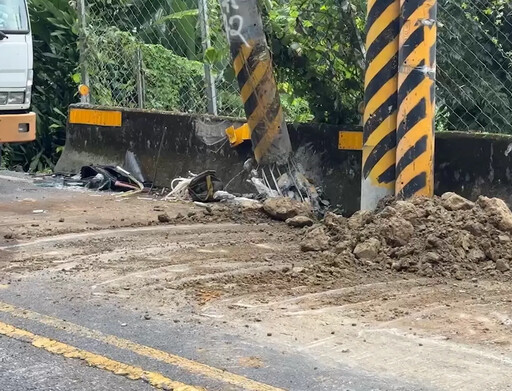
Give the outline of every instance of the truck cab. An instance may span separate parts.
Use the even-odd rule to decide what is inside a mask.
[[[34,141],[36,134],[36,114],[30,111],[33,76],[33,55],[31,31],[26,0],[0,0],[0,143]]]

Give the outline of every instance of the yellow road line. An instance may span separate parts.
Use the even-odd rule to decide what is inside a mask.
[[[107,334],[56,318],[0,302],[0,311],[17,317],[31,320],[80,336],[93,339],[123,349],[129,350],[137,354],[169,364],[179,367],[189,372],[197,374],[213,379],[237,386],[247,390],[258,391],[284,391],[281,389],[255,381],[240,375],[235,374],[213,367],[179,356],[140,344],[132,341]]]
[[[142,368],[119,362],[97,354],[89,352],[61,342],[37,335],[22,329],[0,322],[0,334],[20,341],[27,342],[38,348],[45,350],[54,354],[61,355],[67,358],[77,359],[85,361],[90,366],[109,371],[117,375],[124,376],[132,380],[143,380],[155,387],[166,390],[181,391],[201,391],[205,389],[174,381],[157,372],[147,371]]]

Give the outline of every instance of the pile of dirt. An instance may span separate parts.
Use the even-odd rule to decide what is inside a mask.
[[[481,197],[474,203],[453,193],[446,193],[442,197],[428,198],[418,198],[407,201],[388,200],[375,212],[357,212],[351,219],[328,213],[323,222],[310,228],[300,244],[303,252],[323,252],[332,268],[355,266],[358,270],[404,272],[430,277],[452,277],[458,279],[477,276],[510,277],[510,267],[512,263],[512,214],[504,201],[494,198]]]

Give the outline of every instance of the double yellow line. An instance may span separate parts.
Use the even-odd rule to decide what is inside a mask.
[[[90,366],[109,371],[115,374],[125,376],[133,380],[137,380],[141,379],[153,386],[162,389],[177,391],[199,391],[204,389],[174,381],[157,372],[147,371],[139,367],[126,364],[107,358],[103,356],[79,349],[70,345],[53,340],[45,337],[39,336],[25,330],[20,329],[2,322],[0,322],[0,334],[14,339],[30,343],[34,346],[55,354],[61,355],[67,358],[78,359],[85,361]]]
[[[176,355],[153,348],[122,338],[107,334],[56,318],[1,302],[0,303],[0,312],[21,318],[37,322],[44,325],[82,337],[89,338],[121,349],[128,350],[139,355],[175,366],[192,373],[239,387],[245,390],[260,391],[283,391],[282,389],[261,383],[248,378],[213,367]],[[41,336],[5,323],[0,322],[0,334],[14,339],[30,343],[34,346],[52,353],[61,355],[68,358],[84,360],[88,365],[136,380],[143,380],[157,388],[178,391],[198,391],[206,389],[200,387],[189,385],[172,380],[159,373],[116,361],[98,354],[86,351],[64,343]]]

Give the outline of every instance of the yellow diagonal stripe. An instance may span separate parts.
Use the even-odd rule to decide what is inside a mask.
[[[365,89],[368,85],[381,69],[383,69],[391,59],[395,56],[398,51],[398,37],[397,37],[387,45],[370,63],[367,68],[365,76]]]
[[[369,136],[365,144],[367,146],[373,147],[379,144],[381,140],[391,132],[396,129],[397,119],[397,112],[396,110],[384,119],[382,121],[374,131]]]
[[[243,103],[246,102],[257,87],[264,76],[270,68],[271,63],[269,59],[264,61],[260,61],[243,87],[242,86],[241,95]]]
[[[234,71],[235,71],[235,75],[238,76],[238,75],[244,66],[251,53],[253,48],[251,44],[251,46],[242,45],[242,46],[239,53],[235,59],[233,63]]]
[[[429,110],[429,100],[428,98],[430,94],[426,95],[425,96],[425,92],[430,90],[430,86],[432,82],[430,79],[425,78],[406,96],[402,102],[399,102],[400,106],[398,107],[397,120],[398,125],[405,119],[407,115],[421,100],[421,99],[426,98],[427,110],[427,115],[429,115],[428,108]]]
[[[425,0],[425,2],[419,6],[417,8],[409,17],[407,21],[412,21],[415,25],[418,20],[429,19],[430,15],[430,10],[435,4],[437,0]]]
[[[142,356],[182,368],[186,371],[224,382],[241,388],[246,390],[259,391],[285,391],[279,388],[264,384],[242,376],[179,356],[150,347],[125,339],[103,333],[99,331],[90,329],[73,323],[14,306],[6,303],[0,302],[0,311],[20,318],[27,319],[70,333],[102,342],[118,348],[128,350]]]
[[[278,112],[274,119],[267,128],[267,130],[264,136],[257,145],[254,149],[254,154],[258,163],[263,156],[264,156],[279,133],[279,130],[283,120],[283,114],[281,106]]]
[[[429,173],[432,171],[430,167],[432,163],[432,159],[427,146],[427,150],[423,153],[410,164],[403,169],[401,173],[397,173],[396,183],[397,189],[396,187],[397,194],[415,177],[422,172],[426,172],[427,176],[426,187],[419,189],[413,194],[411,196],[421,195],[431,197],[433,190],[433,181],[431,181]]]
[[[429,128],[429,121],[427,117],[426,117],[421,120],[413,127],[406,132],[402,137],[398,146],[397,153],[397,162],[399,162],[402,158],[425,134],[425,128]]]
[[[377,178],[386,171],[391,165],[395,164],[396,158],[396,148],[392,148],[386,152],[382,158],[372,167],[368,176],[374,186],[384,187],[393,189],[391,188],[395,187],[393,182],[389,183],[380,183]],[[372,151],[370,148],[363,148],[364,160],[365,162]]]
[[[421,61],[426,59],[425,58],[425,50],[426,50],[425,46],[426,44],[424,40],[423,40],[408,54],[407,58],[402,59],[402,65],[409,67],[414,67],[418,66]],[[425,65],[428,66],[428,64],[426,61]],[[406,41],[409,36],[404,40]]]
[[[366,41],[367,48],[374,42],[384,29],[388,27],[390,23],[394,21],[398,17],[399,13],[400,6],[398,0],[397,0],[389,6],[377,19],[370,27],[367,34]]]
[[[377,92],[368,102],[365,108],[364,117],[364,121],[365,125],[369,119],[385,101],[397,91],[397,78],[393,77],[384,84]]]
[[[268,99],[261,99],[261,97],[258,101],[258,105],[251,115],[249,117],[247,122],[251,130],[255,128],[261,121],[265,119],[268,112],[272,104],[272,101]]]
[[[178,391],[205,391],[205,389],[192,386],[172,380],[159,373],[151,371],[147,371],[141,368],[110,359],[101,355],[89,352],[61,342],[37,335],[25,330],[0,322],[0,334],[21,341],[30,343],[35,347],[45,350],[51,353],[63,356],[67,358],[83,360],[90,366],[108,371],[118,375],[121,375],[133,380],[143,380],[157,388]]]

